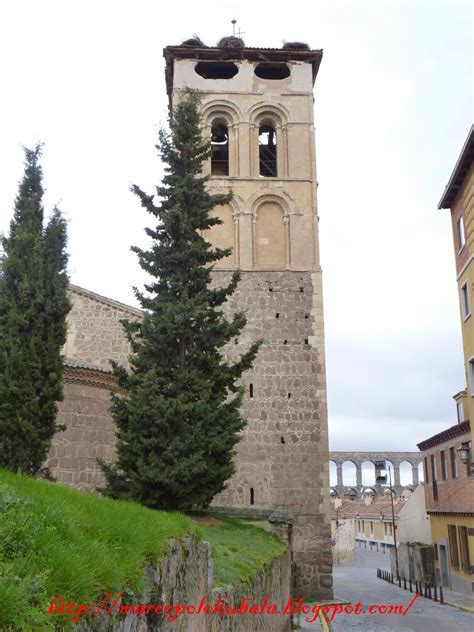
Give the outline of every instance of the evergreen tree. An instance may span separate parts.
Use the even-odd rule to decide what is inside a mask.
[[[229,321],[220,309],[236,288],[240,277],[237,270],[226,287],[211,287],[212,264],[230,254],[230,249],[212,248],[202,232],[222,221],[208,216],[212,208],[230,201],[231,193],[212,195],[206,190],[207,177],[201,175],[203,162],[211,153],[210,143],[202,140],[198,97],[190,92],[177,106],[170,121],[170,134],[161,129],[157,148],[166,167],[162,185],[157,187],[158,201],[134,185],[132,189],[148,212],[157,220],[156,229],[145,229],[153,241],[149,249],[131,248],[138,254],[140,266],[152,277],[144,293],[134,290],[145,313],[141,322],[124,321],[125,330],[132,349],[129,372],[114,363],[114,371],[120,386],[129,393],[124,397],[114,396],[112,410],[117,428],[117,461],[112,466],[101,462],[107,482],[104,492],[115,498],[130,498],[155,508],[186,510],[194,506],[207,506],[234,472],[233,460],[234,447],[245,424],[240,412],[242,389],[236,385],[244,371],[251,367],[260,344],[259,340],[235,363],[225,361],[223,346],[240,333],[246,322],[244,313],[236,313]]]
[[[56,424],[57,404],[62,398],[62,378],[63,366],[60,352],[66,338],[66,316],[70,308],[66,293],[67,285],[66,223],[56,208],[48,224],[44,229],[42,169],[39,163],[42,148],[39,144],[35,149],[25,149],[25,173],[20,185],[8,237],[2,237],[2,258],[0,262],[0,467],[32,474],[39,472],[46,457],[54,434],[61,427]]]

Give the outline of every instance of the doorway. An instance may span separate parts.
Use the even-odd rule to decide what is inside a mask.
[[[439,553],[441,572],[441,583],[443,587],[449,588],[449,574],[448,563],[447,550],[446,546],[439,544]]]

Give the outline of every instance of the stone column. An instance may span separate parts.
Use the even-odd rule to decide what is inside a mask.
[[[291,233],[290,216],[287,214],[285,214],[283,219],[284,223],[285,231],[286,258],[286,267],[287,269],[291,267],[291,249],[290,247]]]
[[[240,269],[240,230],[239,221],[240,213],[235,212],[232,214],[234,223],[234,253],[233,251],[234,259],[234,264]]]
[[[393,482],[394,486],[400,486],[400,464],[393,465],[394,480]]]
[[[259,177],[259,149],[258,145],[259,127],[253,123],[250,123],[249,128],[249,134],[248,138],[249,142],[249,175],[252,177]]]
[[[241,162],[239,157],[240,155],[239,124],[237,122],[233,124],[228,126],[228,140],[229,162],[229,176],[240,176],[240,170]]]
[[[356,485],[357,487],[361,487],[362,485],[362,468],[361,463],[356,463]]]
[[[288,159],[287,126],[285,125],[277,125],[275,130],[276,134],[277,148],[277,171],[278,177],[288,177]]]
[[[418,466],[416,465],[412,465],[412,481],[414,486],[418,485],[419,483],[419,475]]]
[[[253,223],[254,218],[252,213],[240,213],[238,225],[239,229],[239,264],[242,268],[247,269],[252,268],[254,264],[253,243],[254,224]]]
[[[343,487],[344,484],[343,481],[342,464],[337,463],[336,465],[337,473],[337,486],[339,487]]]
[[[203,175],[207,175],[211,174],[211,156],[210,156],[203,162],[202,171]],[[204,129],[203,132],[203,136],[206,140],[210,140],[211,138],[212,132],[212,128],[210,124],[207,124]]]
[[[251,163],[250,150],[250,131],[249,124],[244,121],[240,121],[239,126],[238,143],[239,162],[238,173],[239,176],[248,177],[251,173],[250,167]]]

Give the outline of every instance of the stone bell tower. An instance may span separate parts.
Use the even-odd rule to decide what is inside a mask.
[[[247,48],[238,37],[225,37],[214,47],[206,47],[198,38],[165,48],[167,90],[171,106],[187,88],[200,92],[202,100],[202,121],[215,150],[206,167],[212,193],[232,189],[234,194],[231,204],[213,209],[224,223],[209,230],[209,240],[216,246],[232,248],[232,254],[214,267],[214,283],[225,283],[235,267],[242,271],[241,283],[228,305],[229,312],[245,309],[249,321],[240,338],[236,339],[227,351],[232,357],[247,349],[251,341],[264,338],[253,369],[244,375],[245,397],[242,411],[248,424],[237,447],[235,475],[212,504],[223,507],[288,511],[293,515],[294,593],[327,598],[332,597],[327,420],[322,287],[319,261],[313,102],[313,86],[323,54],[302,44],[287,44],[281,49]]]

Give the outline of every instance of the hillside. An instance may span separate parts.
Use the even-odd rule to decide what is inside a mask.
[[[181,539],[192,531],[211,543],[214,563],[214,586],[221,586],[248,580],[261,568],[284,550],[285,544],[263,530],[234,519],[215,520],[213,524],[195,524],[184,514],[151,510],[134,503],[113,500],[79,492],[69,488],[20,475],[8,473],[2,470],[0,476],[0,629],[29,630],[54,629],[54,618],[47,611],[53,597],[61,596],[68,602],[90,603],[108,592],[126,594],[130,602],[137,601],[143,585],[143,569],[147,563],[159,560],[167,552],[169,538]]]

